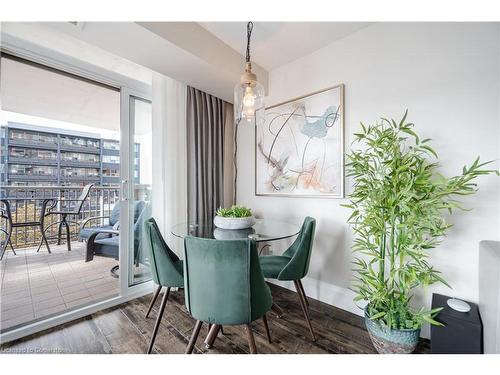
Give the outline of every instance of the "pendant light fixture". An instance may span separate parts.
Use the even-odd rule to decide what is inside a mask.
[[[253,28],[253,23],[248,21],[247,28],[247,42],[246,57],[245,70],[240,79],[240,82],[235,86],[234,93],[234,103],[235,119],[237,123],[242,120],[252,122],[255,118],[256,111],[264,108],[264,88],[257,80],[256,74],[252,72],[250,53],[250,41]]]

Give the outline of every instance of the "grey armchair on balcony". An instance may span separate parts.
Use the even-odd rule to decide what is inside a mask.
[[[90,235],[87,240],[86,254],[85,261],[87,262],[92,261],[94,256],[100,256],[113,258],[119,260],[119,230],[115,229],[107,229],[91,228],[95,230]],[[134,263],[137,267],[144,256],[142,249],[142,243],[143,227],[144,221],[148,219],[151,215],[150,210],[150,205],[144,201],[138,201],[134,203]],[[118,272],[119,266],[115,266],[111,269],[111,273],[114,277],[118,277]]]
[[[94,216],[86,219],[81,222],[78,237],[79,241],[87,241],[91,235],[95,232],[100,231],[111,230],[115,230],[115,231],[119,229],[120,209],[120,205],[117,201],[114,206],[109,216]],[[95,220],[106,221],[107,218],[107,224],[102,225],[95,227],[91,227],[92,223],[95,223]],[[112,236],[111,234],[101,233],[97,238],[108,238]],[[134,221],[135,221],[140,213],[134,217]]]

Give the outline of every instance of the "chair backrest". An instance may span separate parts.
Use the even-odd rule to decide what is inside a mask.
[[[109,218],[109,225],[113,226],[120,221],[120,203],[119,201],[115,203]]]
[[[173,251],[168,246],[164,240],[154,218],[150,218],[145,221],[144,225],[146,241],[146,247],[147,247],[150,260],[150,266],[153,279],[156,284],[169,287],[183,287],[184,283],[183,272],[179,259]]]
[[[316,221],[314,218],[307,216],[304,221],[300,233],[294,242],[286,252],[282,255],[292,258],[287,265],[280,273],[277,278],[280,280],[298,280],[306,276],[308,272],[314,237],[315,231]]]
[[[88,184],[84,186],[84,187],[81,194],[80,195],[77,200],[77,203],[75,207],[75,211],[78,213],[80,213],[82,209],[83,205],[89,194],[91,189],[94,185],[95,184]]]
[[[120,202],[116,202],[113,208],[109,218],[109,225],[113,226],[120,221]],[[138,221],[140,215],[141,215],[146,204],[146,202],[142,200],[138,201],[134,201],[134,223],[135,225]]]
[[[270,291],[264,280],[261,270],[255,242],[249,239],[227,240],[218,240],[206,239],[188,236],[185,240],[185,254],[184,265],[186,306],[191,315],[197,320],[224,325],[234,325],[245,324],[261,317],[271,308],[272,302]]]

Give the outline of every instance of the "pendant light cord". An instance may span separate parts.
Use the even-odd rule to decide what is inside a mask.
[[[250,62],[250,41],[253,28],[253,21],[252,23],[251,21],[247,23],[247,42],[246,57],[246,61],[247,63]]]
[[[242,118],[236,120],[234,132],[234,153],[233,157],[234,171],[233,197],[233,204],[236,204],[237,194],[237,177],[238,173],[237,162],[238,137],[238,128]],[[250,44],[251,36],[253,28],[253,24],[251,21],[247,23],[247,41],[246,58],[246,62],[249,63],[250,61]]]

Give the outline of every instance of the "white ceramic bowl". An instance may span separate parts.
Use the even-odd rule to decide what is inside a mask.
[[[255,219],[253,216],[237,218],[233,217],[227,217],[215,216],[214,221],[215,226],[222,229],[226,229],[235,230],[244,229],[252,227],[255,223]]]

